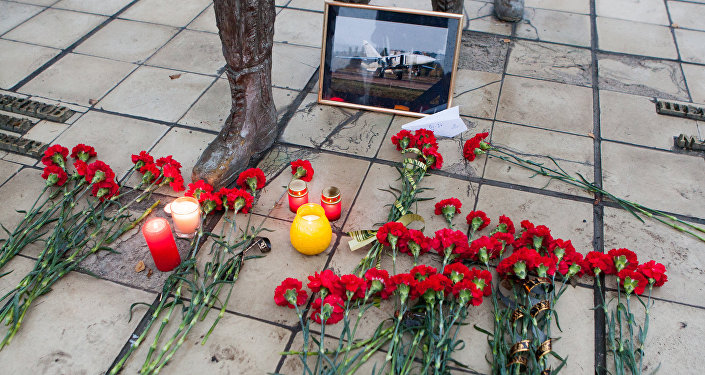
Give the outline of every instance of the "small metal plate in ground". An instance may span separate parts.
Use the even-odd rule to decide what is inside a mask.
[[[3,150],[21,154],[38,159],[42,157],[44,152],[48,147],[48,145],[44,143],[27,139],[20,138],[16,136],[0,133],[0,150]]]
[[[18,118],[11,116],[0,114],[0,129],[2,129],[17,133],[23,134],[27,132],[33,125],[32,121],[24,118]]]
[[[0,94],[0,109],[5,111],[23,114],[32,117],[58,122],[65,122],[76,112],[66,107],[43,103],[29,99],[16,97],[8,95]]]
[[[705,108],[689,104],[678,103],[659,99],[656,103],[656,111],[660,114],[694,119],[697,120],[705,120]]]

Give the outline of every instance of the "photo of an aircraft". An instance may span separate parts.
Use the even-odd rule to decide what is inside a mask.
[[[374,72],[378,77],[383,78],[386,71],[390,71],[395,75],[398,80],[401,80],[405,72],[409,71],[418,77],[423,72],[427,73],[435,68],[433,65],[436,61],[436,58],[418,53],[394,51],[389,55],[387,47],[383,51],[384,55],[380,54],[368,41],[363,40],[364,56],[334,56],[337,58],[353,60],[360,60],[363,68],[370,72]]]

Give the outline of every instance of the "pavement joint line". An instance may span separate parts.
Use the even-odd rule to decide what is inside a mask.
[[[204,91],[200,93],[200,94],[191,104],[188,108],[179,118],[175,123],[180,123],[178,122],[184,119],[184,118],[194,107],[205,95],[215,84],[220,79],[217,75],[214,80],[208,85]]]
[[[507,76],[522,78],[530,79],[547,82],[560,84],[580,87],[587,88],[592,88],[592,84],[582,84],[576,83],[557,80],[553,79],[538,77],[519,74],[511,73],[506,73]]]
[[[9,0],[8,2],[25,5],[31,5],[39,7],[42,7],[43,9],[13,27],[6,31],[2,33],[0,33],[0,37],[1,37],[9,33],[23,24],[29,21],[34,18],[40,14],[44,13],[47,9],[50,9],[50,6],[44,6],[13,1]],[[55,4],[62,0],[57,0],[51,5]],[[6,39],[9,40],[11,39]]]
[[[599,67],[599,61],[597,53],[599,40],[598,35],[597,23],[596,0],[590,0],[590,29],[591,41],[590,52],[592,62],[591,66],[593,113],[593,137],[594,155],[593,160],[594,184],[602,189],[601,130],[600,118]],[[597,375],[604,375],[607,367],[606,327],[605,312],[601,309],[594,309],[594,365]],[[604,215],[603,196],[599,193],[594,193],[596,204],[593,205],[593,251],[604,252]],[[605,298],[604,291],[597,287],[597,279],[593,284],[593,305],[598,306]],[[600,274],[600,278],[604,286],[604,276]]]
[[[140,0],[133,0],[107,19],[102,22],[66,48],[62,50],[59,54],[51,59],[35,70],[8,90],[15,92],[30,81],[49,68],[64,57],[70,53],[81,44],[119,16],[119,15],[127,10]]]
[[[673,22],[669,7],[668,0],[663,0],[667,15],[669,23],[669,28],[677,54],[679,61],[682,61],[682,58],[679,45],[675,33],[675,29],[673,26]],[[693,98],[689,88],[685,73],[681,63],[679,66],[681,73],[683,77],[683,82],[690,102],[693,102]]]

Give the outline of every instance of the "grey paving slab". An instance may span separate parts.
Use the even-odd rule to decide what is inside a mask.
[[[663,225],[654,220],[645,219],[645,224],[639,221],[626,211],[621,209],[605,208],[605,250],[627,247],[636,253],[641,264],[651,260],[664,264],[667,271],[668,281],[663,287],[654,289],[654,297],[697,306],[702,308],[704,304],[700,297],[705,289],[705,281],[703,277],[703,264],[705,260],[701,251],[704,247],[703,243],[695,238],[681,233],[672,228]]]
[[[319,13],[303,11],[291,9],[285,9],[276,15],[274,40],[278,42],[297,44],[320,48],[322,40],[321,32],[312,32],[312,30],[322,30],[323,20],[323,16]]]
[[[126,118],[94,111],[90,111],[82,117],[60,136],[55,142],[70,149],[80,142],[95,147],[98,154],[97,159],[101,160],[110,165],[118,176],[122,177],[132,166],[130,155],[137,154],[143,150],[147,150],[169,129],[165,126],[144,121]]]
[[[106,19],[106,17],[97,15],[56,9],[48,9],[35,17],[10,31],[3,36],[5,38],[45,46],[57,48],[65,48],[75,42]]]
[[[393,116],[388,114],[369,112],[364,112],[359,117],[337,129],[320,147],[324,149],[356,155],[372,157],[376,154],[379,147],[384,138]]]
[[[211,5],[186,27],[193,30],[205,31],[217,33],[218,31],[215,18],[214,7]]]
[[[178,122],[182,124],[213,131],[220,131],[231,110],[232,102],[230,95],[230,87],[228,81],[224,79],[218,79],[201,97],[185,115]]]
[[[673,24],[681,28],[687,28],[705,31],[705,26],[702,22],[701,17],[705,12],[705,5],[687,2],[675,1],[670,0],[667,2],[669,11]]]
[[[33,166],[38,163],[38,160],[33,158],[18,154],[9,152],[9,153],[4,154],[6,155],[2,157],[2,160],[10,161],[16,163],[26,166]]]
[[[177,121],[191,106],[213,81],[213,77],[153,67],[143,66],[136,70],[102,100],[99,106],[107,110],[130,114],[160,120],[172,122]],[[173,79],[169,76],[179,76]]]
[[[643,149],[631,146],[611,143],[603,143],[602,148],[603,183],[605,189],[616,196],[636,202],[651,208],[700,217],[705,217],[705,207],[696,203],[702,201],[705,190],[705,160],[699,156],[693,156]],[[635,168],[636,165],[645,165],[649,168]]]
[[[499,74],[463,69],[458,69],[456,72],[454,94],[451,106],[460,106],[460,114],[485,118],[494,118],[501,82],[501,75]]]
[[[699,65],[685,64],[681,64],[692,100],[697,103],[705,103],[705,67]]]
[[[374,5],[405,8],[412,9],[428,10],[432,10],[431,3],[425,0],[373,0],[371,3]]]
[[[121,80],[138,67],[132,64],[95,57],[76,54],[68,54],[22,87],[22,92],[30,94],[82,105],[90,105],[90,100],[99,100]]]
[[[110,16],[114,14],[131,2],[130,0],[104,0],[100,1],[86,0],[61,0],[53,5],[54,8],[73,10]]]
[[[178,27],[182,27],[187,25],[203,11],[211,2],[210,0],[142,0],[120,15],[121,19],[122,18],[161,24]]]
[[[518,123],[585,135],[592,131],[592,90],[588,88],[551,82],[518,77],[510,76],[505,78],[496,118],[499,120]]]
[[[320,50],[315,48],[306,47],[275,43],[273,47],[273,55],[272,59],[273,63],[272,84],[275,86],[297,90],[302,90],[320,64]]]
[[[0,353],[0,357],[6,370],[15,373],[76,373],[105,372],[124,342],[119,337],[128,338],[139,321],[135,319],[128,322],[130,304],[137,301],[153,300],[153,295],[78,273],[71,273],[55,284],[51,293],[35,301],[23,322],[21,329],[14,338],[11,344]],[[13,262],[20,271],[28,271],[33,262],[23,258],[16,258]],[[135,312],[145,312],[145,308],[138,308]]]
[[[0,39],[0,47],[4,52],[0,57],[0,64],[4,67],[0,72],[0,87],[8,89],[12,87],[18,83],[39,67],[61,52],[60,50],[2,39]]]
[[[21,168],[21,165],[14,163],[6,161],[0,160],[0,185],[2,185]]]
[[[664,26],[614,19],[603,17],[597,17],[597,27],[599,39],[599,48],[602,50],[618,52],[630,54],[676,59],[678,56],[670,29]]]
[[[59,1],[60,0],[23,0],[19,1],[16,1],[22,3],[38,5],[43,6],[49,6]]]
[[[590,2],[587,0],[528,0],[524,2],[526,7],[547,9],[584,14],[590,14]]]
[[[489,72],[498,74],[502,73],[505,62],[507,51],[509,47],[507,39],[494,35],[489,35],[468,31],[463,31],[458,62],[458,71],[463,69]]]
[[[513,46],[507,68],[507,73],[536,78],[584,86],[590,86],[592,82],[592,64],[591,55],[589,50],[553,44],[527,41],[516,41]]]
[[[517,24],[516,35],[523,38],[554,42],[589,47],[590,45],[590,18],[586,15],[542,9],[525,8],[524,18],[521,22]]]
[[[111,22],[82,43],[76,48],[74,52],[134,63],[141,63],[152,55],[170,39],[179,30],[173,27],[128,20],[116,19]]]
[[[511,35],[512,31],[511,23],[499,20],[492,15],[482,17],[468,20],[466,22],[465,30],[477,31],[486,33],[497,34],[507,36]]]
[[[592,137],[571,135],[504,123],[496,121],[492,132],[492,144],[505,148],[516,154],[555,170],[559,170],[550,159],[543,155],[549,155],[567,172],[578,180],[578,173],[592,180],[594,163],[594,149]],[[500,159],[489,158],[486,167],[484,177],[489,179],[581,196],[592,197],[593,195],[577,187],[555,180],[551,180],[542,176],[534,176],[535,172],[512,165]]]
[[[702,42],[702,40],[705,36],[705,32],[686,30],[680,29],[676,29],[675,34],[682,60],[686,62],[691,62],[705,64],[705,57],[702,56],[705,52],[705,47]]]
[[[669,150],[674,147],[673,137],[677,137],[680,134],[693,134],[697,133],[696,121],[688,119],[662,115],[656,113],[655,106],[651,98],[601,90],[600,95],[600,113],[601,135],[603,139],[619,141]]]
[[[604,89],[645,96],[653,96],[666,99],[688,100],[688,95],[681,70],[677,63],[652,59],[602,54],[598,54],[599,78],[600,88]]]
[[[44,9],[43,7],[27,4],[6,1],[2,1],[0,4],[0,35],[10,30],[20,24],[24,22]]]
[[[219,74],[221,69],[225,65],[225,61],[222,51],[222,45],[219,36],[215,34],[199,31],[183,30],[165,45],[152,57],[145,64],[156,66],[204,74],[215,75]]]
[[[2,219],[0,222],[7,228],[15,228],[24,216],[15,210],[28,210],[40,195],[46,182],[41,177],[41,169],[25,168],[16,174],[0,187],[0,193],[2,193],[3,199],[9,202],[16,202],[12,205],[0,205],[0,211]],[[6,165],[11,169],[15,167],[12,164],[19,166],[19,164],[13,163]],[[2,162],[4,164],[9,162]]]
[[[287,5],[288,8],[294,8],[318,11],[322,12],[324,9],[324,1],[318,0],[291,0]]]
[[[617,18],[633,21],[665,25],[669,24],[665,5],[664,1],[658,0],[595,0],[597,16]]]
[[[289,124],[279,137],[280,141],[306,146],[317,146],[324,142],[337,126],[350,118],[356,112],[340,107],[317,104],[317,96],[312,94],[308,94],[297,111],[289,122]]]
[[[69,128],[69,125],[62,123],[54,122],[46,120],[41,120],[30,129],[23,137],[29,139],[49,144],[64,131]]]

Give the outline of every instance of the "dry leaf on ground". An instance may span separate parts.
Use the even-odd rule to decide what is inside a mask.
[[[145,268],[146,267],[143,261],[139,261],[135,266],[135,272],[137,273],[142,272]]]

